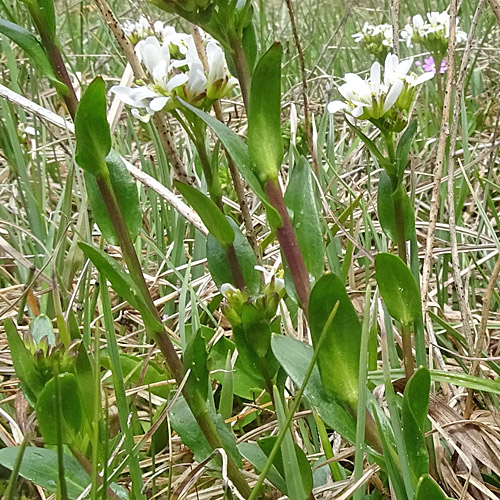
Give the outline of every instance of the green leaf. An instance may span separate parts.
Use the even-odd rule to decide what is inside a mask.
[[[302,450],[299,447],[300,453],[296,452],[298,447],[293,441],[290,429],[289,427],[281,445],[281,451],[284,476],[287,483],[287,496],[292,500],[303,500],[309,498],[313,485],[313,481],[311,468]],[[274,400],[278,423],[279,430],[281,431],[286,420],[285,410],[279,392],[275,385],[274,390]],[[301,458],[301,463],[299,466],[299,455]]]
[[[242,44],[244,49],[248,67],[251,75],[254,69],[257,57],[258,48],[255,30],[253,23],[251,23],[243,29],[242,38]]]
[[[210,446],[185,400],[183,397],[179,397],[172,407],[170,413],[170,419],[172,427],[179,435],[186,446],[193,452],[195,461],[200,462],[206,459],[212,451]],[[232,432],[225,424],[221,416],[210,411],[210,415],[213,421],[225,448],[238,466],[242,468],[241,457],[237,448],[235,438]]]
[[[31,334],[33,338],[35,345],[38,345],[41,340],[45,337],[47,341],[48,346],[50,347],[54,346],[56,342],[56,338],[52,324],[50,318],[44,314],[41,314],[33,319],[30,325]]]
[[[414,500],[448,500],[448,498],[434,479],[429,475],[427,474],[422,476],[419,480],[415,493]]]
[[[233,244],[236,254],[247,288],[250,293],[257,293],[260,288],[260,278],[259,273],[255,268],[257,261],[254,252],[247,239],[243,234],[236,223],[230,217],[226,217],[233,230],[235,235]],[[230,283],[235,285],[232,273],[231,272],[227,254],[218,242],[215,237],[209,234],[206,243],[206,247],[208,267],[214,281],[219,288],[225,283]]]
[[[375,143],[364,134],[359,128],[352,124],[346,121],[349,127],[355,132],[365,145],[370,152],[378,161],[380,165],[385,169],[388,174],[393,175],[394,167],[391,163],[379,150]]]
[[[257,473],[260,474],[266,463],[268,457],[261,447],[255,443],[242,442],[238,446],[238,450],[245,459],[253,465]],[[275,466],[272,465],[266,477],[279,491],[286,494],[287,490],[286,482]],[[279,451],[275,459],[275,464],[279,461],[281,456]],[[277,438],[271,438],[275,440]],[[279,454],[280,458],[277,458]]]
[[[265,385],[261,372],[252,365],[248,365],[239,351],[238,356],[235,363],[233,373],[233,391],[235,395],[248,400],[254,400],[262,391]],[[228,353],[232,354],[235,348],[235,344],[224,336],[210,349],[209,358],[210,368],[212,373],[212,377],[220,383],[224,382],[224,374],[220,372],[217,373],[216,370],[224,370],[226,367],[225,363]]]
[[[183,355],[183,362],[185,370],[191,369],[191,374],[190,374],[187,382],[189,390],[193,392],[198,391],[205,400],[208,394],[209,378],[209,373],[207,365],[207,358],[206,341],[203,335],[203,329],[199,328],[191,337]]]
[[[425,436],[431,379],[429,371],[426,367],[420,367],[409,380],[405,388],[402,406],[402,428],[409,465],[415,487],[421,475],[429,473],[429,458],[425,440]]]
[[[261,183],[265,183],[269,180],[277,179],[283,157],[283,150],[281,126],[281,62],[283,50],[281,44],[276,42],[271,47],[261,58],[257,64],[252,77],[249,101],[248,118],[248,145],[250,157],[255,172]]]
[[[397,234],[396,221],[394,207],[394,201],[396,197],[402,198],[402,202],[405,232],[405,240],[410,240],[414,234],[415,228],[415,222],[414,209],[406,192],[401,183],[394,192],[392,183],[388,175],[382,171],[378,185],[377,202],[378,216],[382,229],[388,238],[393,241],[397,241]]]
[[[409,152],[413,143],[417,130],[418,126],[417,121],[412,121],[408,126],[402,135],[398,143],[396,150],[396,166],[397,172],[398,184],[400,184],[403,177],[407,162]]]
[[[158,321],[153,315],[150,309],[144,300],[136,290],[137,288],[133,280],[121,264],[111,257],[104,251],[84,242],[79,242],[78,245],[82,250],[87,258],[89,258],[97,269],[104,274],[111,283],[114,290],[132,306],[140,312],[146,324],[154,329],[158,326]]]
[[[137,238],[142,221],[137,187],[119,154],[112,148],[105,160],[109,173],[112,187],[128,228],[130,236],[133,241]],[[103,235],[107,242],[113,245],[117,245],[118,241],[114,229],[112,221],[94,175],[85,170],[85,183],[90,206],[95,220]]]
[[[232,227],[226,218],[213,201],[197,189],[189,185],[176,180],[174,183],[176,187],[198,214],[204,223],[211,235],[213,235],[222,247],[226,250],[228,246],[233,243],[235,237],[235,233]]]
[[[330,314],[337,302],[339,302],[339,306],[320,351],[318,358],[318,363],[323,385],[327,394],[347,404],[351,408],[356,411],[358,392],[359,361],[362,327],[355,310],[340,278],[333,274],[327,274],[317,282],[311,292],[309,306],[309,322],[313,345],[318,341]]]
[[[433,381],[442,382],[480,391],[489,392],[495,394],[500,394],[500,378],[493,379],[495,380],[477,377],[463,373],[456,373],[445,371],[435,370],[431,370],[431,377]]]
[[[48,29],[51,39],[54,40],[56,33],[56,20],[55,15],[54,0],[35,0],[38,5],[39,11],[42,15],[45,25]]]
[[[56,450],[35,447],[27,447],[25,450],[19,473],[25,479],[32,482],[53,493],[57,493],[58,475],[58,459]],[[63,460],[66,484],[70,500],[76,500],[84,491],[90,483],[90,478],[86,471],[74,457],[63,454]],[[0,464],[8,469],[12,470],[20,447],[7,447],[0,450]],[[124,488],[112,483],[111,488],[117,495],[119,499],[127,500],[128,496]]]
[[[194,107],[181,99],[178,99],[181,103],[205,122],[214,132],[222,143],[225,149],[234,162],[240,172],[250,188],[257,196],[265,206],[269,222],[273,229],[281,226],[282,222],[278,213],[269,202],[267,195],[251,167],[251,162],[247,146],[241,138],[232,130],[214,117],[205,112]]]
[[[417,284],[410,270],[407,266],[398,256],[387,253],[379,253],[375,258],[376,279],[383,299],[391,316],[404,325],[408,325],[420,316],[421,312],[421,308],[420,295]]]
[[[120,362],[124,379],[128,380],[133,386],[137,385],[144,366],[144,359],[130,354],[120,353]],[[145,373],[141,379],[140,383],[144,386],[161,382],[165,382],[168,378],[167,373],[151,360],[148,363]],[[171,391],[171,385],[164,385],[146,389],[153,394],[158,396],[164,399],[168,399]],[[104,351],[101,355],[101,364],[108,370],[112,370],[112,363],[107,351]]]
[[[106,160],[111,148],[111,139],[109,126],[106,116],[106,107],[105,84],[102,77],[96,77],[83,95],[77,108],[75,120],[75,133],[77,145],[75,159],[82,169],[97,177],[108,175]]]
[[[59,80],[53,69],[49,59],[43,47],[34,35],[29,31],[7,20],[0,19],[0,33],[6,36],[23,49],[34,62],[39,70],[63,96],[68,94],[68,89],[66,85]]]
[[[305,158],[301,157],[297,164],[293,167],[285,196],[285,202],[288,209],[292,211],[292,221],[302,255],[303,255],[308,272],[318,280],[323,273],[324,267],[324,252],[323,237],[320,220],[316,204],[316,199],[314,187],[312,181],[311,170],[310,166]]]
[[[355,419],[340,403],[337,399],[327,395],[323,386],[318,368],[315,367],[305,388],[304,396],[316,410],[326,425],[337,432],[349,442],[354,443],[356,438]],[[286,373],[297,387],[301,387],[313,354],[313,348],[306,343],[281,335],[273,335],[271,341],[272,350],[276,358]]]
[[[269,322],[263,317],[263,313],[254,304],[248,303],[242,304],[241,311],[240,310],[242,325],[244,330],[247,343],[257,355],[260,358],[264,358],[269,350],[271,338],[271,328]]]
[[[36,409],[37,418],[40,430],[44,439],[47,444],[58,444],[58,430],[56,425],[55,416],[59,410],[61,417],[61,439],[64,444],[72,444],[81,428],[83,420],[82,404],[76,378],[71,372],[57,375],[57,380],[60,393],[60,409],[58,403],[56,381],[55,377],[49,380],[37,398]]]
[[[20,380],[23,393],[31,406],[35,405],[38,395],[43,388],[45,383],[44,379],[38,372],[35,365],[33,357],[24,344],[22,340],[18,335],[16,327],[11,319],[7,319],[4,323],[4,327],[6,332],[11,356],[13,363],[16,375]]]

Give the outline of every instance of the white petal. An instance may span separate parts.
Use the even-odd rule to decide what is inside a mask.
[[[351,92],[363,98],[370,98],[372,92],[368,83],[355,74],[349,73],[344,76],[347,85],[351,87]]]
[[[402,90],[404,85],[402,80],[398,79],[393,84],[389,92],[386,97],[383,108],[384,115],[394,104],[397,100]]]
[[[413,57],[410,58],[400,62],[397,69],[397,75],[401,77],[406,75],[411,67],[413,63]]]
[[[221,285],[220,290],[222,294],[225,298],[228,298],[228,292],[233,292],[231,293],[238,292],[238,290],[234,286],[229,283],[225,283]]]
[[[350,108],[345,102],[341,101],[333,101],[328,104],[327,108],[330,113],[336,113],[343,110],[349,110]]]
[[[209,69],[208,79],[209,83],[213,83],[224,78],[225,76],[225,60],[224,53],[221,47],[214,42],[210,42],[207,46],[206,50]]]
[[[166,86],[166,90],[170,92],[175,88],[186,83],[189,79],[187,74],[183,73],[179,73],[171,78],[168,82]]]
[[[109,90],[113,93],[123,102],[131,106],[145,108],[147,100],[156,96],[157,94],[153,91],[145,87],[140,87],[132,88],[120,86],[114,86]]]
[[[161,97],[157,97],[151,100],[150,104],[149,102],[149,106],[154,112],[162,110],[170,99],[170,97],[162,96]]]
[[[372,87],[377,88],[380,86],[381,65],[377,62],[376,62],[371,66],[370,75],[370,81],[372,85]]]
[[[151,115],[149,114],[142,115],[137,109],[132,109],[131,111],[132,115],[141,121],[145,123],[149,122]]]
[[[414,87],[423,83],[433,78],[434,77],[434,73],[430,72],[427,72],[419,76],[412,82],[411,86]]]
[[[364,113],[364,109],[362,105],[359,105],[352,110],[350,114],[354,117],[359,117]],[[345,115],[348,116],[348,114]]]

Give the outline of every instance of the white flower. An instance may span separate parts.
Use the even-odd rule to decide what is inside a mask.
[[[254,269],[263,273],[264,277],[264,281],[266,285],[271,284],[274,280],[274,292],[281,294],[285,289],[285,283],[284,279],[278,278],[262,266],[256,265]]]
[[[207,59],[208,63],[207,96],[210,99],[218,99],[228,94],[229,91],[237,85],[237,81],[236,78],[232,77],[228,70],[223,50],[219,45],[213,42],[209,42],[206,48]]]
[[[231,294],[236,293],[239,291],[239,290],[229,283],[225,283],[221,285],[220,289],[221,293],[224,297],[224,298],[228,299]]]
[[[346,101],[333,101],[328,104],[328,111],[332,113],[344,111],[347,119],[352,122],[354,118],[369,120],[378,120],[386,116],[396,121],[400,119],[400,113],[396,113],[394,117],[390,116],[392,108],[396,107],[398,111],[408,111],[414,96],[414,88],[433,76],[426,74],[419,76],[407,75],[413,63],[413,58],[400,61],[396,55],[388,54],[385,61],[383,80],[381,76],[381,65],[377,62],[373,63],[368,78],[364,80],[356,74],[349,73],[344,76],[345,83],[338,88],[339,92]]]
[[[354,41],[358,43],[363,42],[366,44],[375,43],[379,43],[383,45],[388,47],[392,47],[393,41],[393,34],[392,25],[386,24],[375,25],[365,22],[363,26],[362,31],[353,35]]]
[[[413,43],[420,43],[426,47],[430,51],[438,51],[443,52],[446,48],[450,30],[450,15],[445,11],[441,12],[430,12],[426,14],[427,21],[420,15],[413,16],[411,24],[407,24],[401,32],[401,39],[406,42],[408,47],[412,47]],[[456,20],[456,43],[463,43],[467,38],[467,34],[458,26],[459,22],[458,17]]]

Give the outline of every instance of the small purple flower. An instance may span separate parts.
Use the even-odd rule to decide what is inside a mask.
[[[425,57],[422,67],[425,72],[430,72],[434,74],[436,73],[435,63],[433,58],[434,57],[430,56],[426,58]],[[440,70],[438,71],[442,74],[446,72],[447,68],[447,62],[446,60],[442,60],[440,66]]]

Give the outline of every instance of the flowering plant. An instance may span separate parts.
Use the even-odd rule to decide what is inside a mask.
[[[205,35],[208,70],[205,70],[197,52],[192,35],[178,33],[170,26],[164,27],[162,22],[153,24],[160,34],[162,41],[156,36],[149,36],[143,40],[138,41],[135,49],[139,58],[144,64],[150,77],[150,82],[140,82],[134,87],[114,86],[110,90],[125,103],[133,107],[132,114],[146,123],[154,113],[163,110],[169,111],[180,106],[176,97],[180,97],[192,105],[205,109],[211,108],[213,101],[228,95],[238,81],[229,74],[222,48],[209,35]]]
[[[407,125],[407,113],[414,99],[416,87],[433,77],[433,73],[425,73],[418,76],[408,73],[413,63],[413,57],[400,62],[396,55],[388,54],[385,61],[383,79],[381,73],[382,66],[377,62],[373,63],[368,78],[364,80],[358,75],[351,73],[346,74],[344,78],[345,83],[337,88],[345,101],[333,101],[328,104],[328,110],[332,113],[344,111],[347,120],[352,124],[354,119],[369,120],[382,130],[399,132]]]
[[[427,21],[420,15],[413,16],[411,23],[406,24],[405,28],[401,32],[402,41],[405,41],[408,47],[412,47],[414,43],[419,43],[432,53],[444,54],[447,48],[450,29],[450,15],[445,11],[441,12],[431,12],[426,14]],[[456,19],[456,43],[464,42],[467,38],[467,34],[458,26],[460,20]]]
[[[361,31],[352,35],[354,41],[361,44],[364,49],[369,53],[381,60],[383,60],[391,49],[393,44],[393,30],[392,25],[388,24],[373,25],[372,23],[365,22]]]

